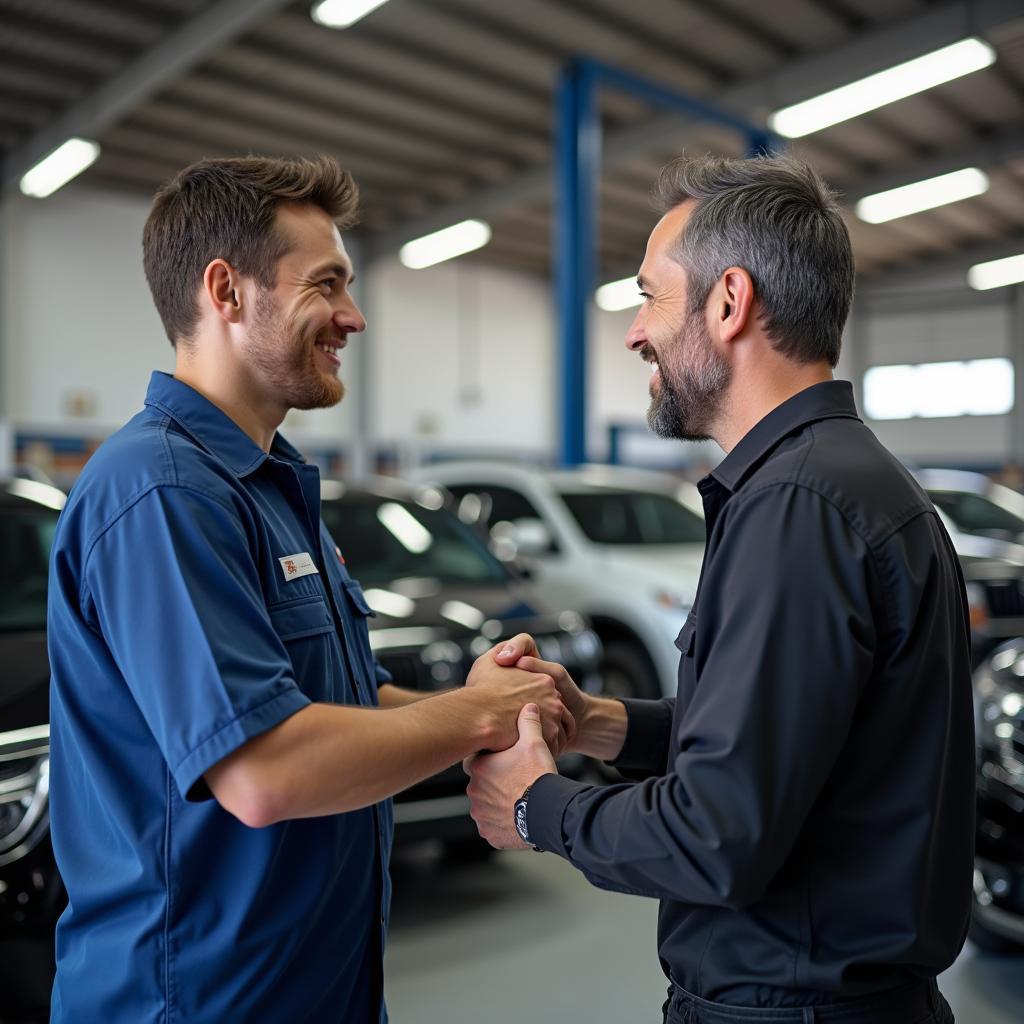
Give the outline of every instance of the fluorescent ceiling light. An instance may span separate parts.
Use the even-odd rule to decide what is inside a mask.
[[[971,37],[776,112],[769,119],[769,126],[778,133],[791,138],[801,137],[888,104],[989,66],[997,59],[993,48],[980,39]]]
[[[312,8],[311,16],[314,21],[324,26],[336,29],[346,28],[358,21],[382,5],[387,0],[323,0]]]
[[[399,259],[403,265],[412,269],[421,269],[481,248],[488,243],[491,237],[491,228],[486,222],[479,220],[467,220],[406,243],[400,248]]]
[[[977,264],[971,267],[968,272],[968,282],[971,287],[978,290],[985,290],[1018,283],[1024,282],[1024,254]]]
[[[863,221],[876,224],[955,202],[985,193],[989,187],[989,180],[986,174],[977,168],[967,168],[916,182],[864,197],[856,203],[856,214]]]
[[[44,198],[52,194],[95,162],[100,152],[100,146],[95,142],[79,138],[72,138],[64,143],[23,175],[20,181],[20,190],[24,195],[39,198]]]
[[[595,301],[601,309],[614,312],[642,304],[643,300],[636,278],[627,278],[602,285],[595,291]]]

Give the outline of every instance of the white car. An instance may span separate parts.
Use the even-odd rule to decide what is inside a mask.
[[[539,591],[552,606],[569,608],[588,617],[605,646],[602,666],[603,692],[620,696],[657,697],[676,693],[679,653],[674,643],[694,600],[704,553],[705,529],[701,499],[696,487],[666,474],[608,466],[586,466],[571,470],[547,470],[516,464],[468,461],[432,464],[409,474],[416,480],[443,485],[455,498],[460,518],[488,528],[494,553],[525,568],[537,583]]]

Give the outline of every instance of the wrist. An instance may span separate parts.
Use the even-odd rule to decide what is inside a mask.
[[[579,752],[604,761],[612,761],[620,754],[625,739],[627,727],[627,716],[625,705],[617,699],[586,695],[581,715],[577,720],[577,736],[575,747]]]

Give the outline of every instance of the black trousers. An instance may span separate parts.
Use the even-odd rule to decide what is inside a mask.
[[[865,998],[798,1008],[759,1008],[735,1006],[709,1002],[675,986],[669,989],[669,997],[664,1006],[665,1024],[911,1024],[954,1024],[953,1012],[933,981],[917,983]]]

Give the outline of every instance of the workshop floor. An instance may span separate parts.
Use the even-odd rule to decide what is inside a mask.
[[[401,859],[394,864],[395,897],[393,922],[386,964],[386,991],[392,1024],[547,1024],[551,1022],[602,1024],[660,1024],[665,985],[655,952],[656,905],[653,901],[598,891],[558,857],[527,853],[503,853],[480,865],[446,865],[427,855]],[[952,968],[940,977],[940,986],[954,1010],[958,1024],[1020,1024],[1024,1019],[1024,958],[986,955],[968,945]]]

